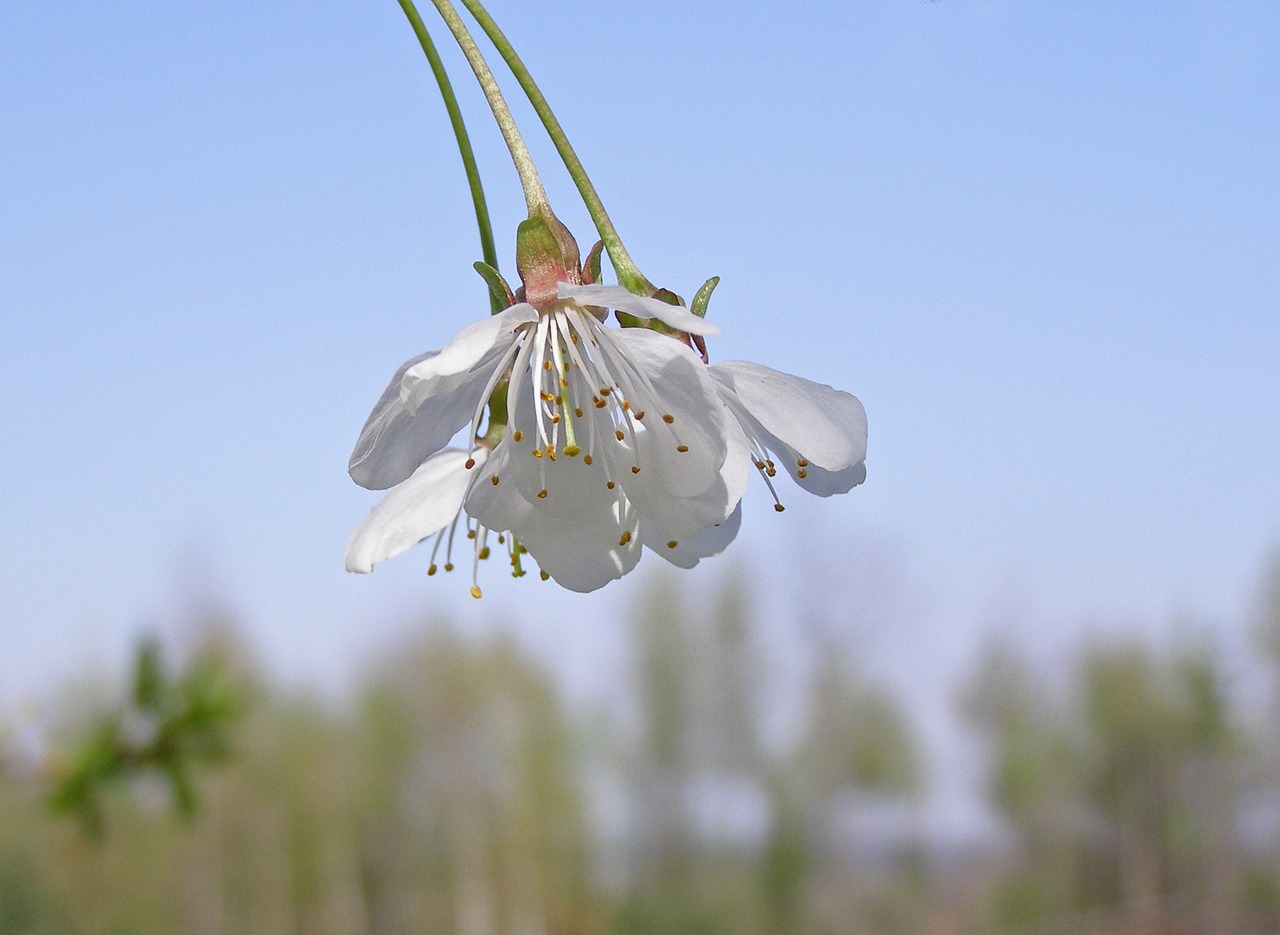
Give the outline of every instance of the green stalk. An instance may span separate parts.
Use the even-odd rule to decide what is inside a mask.
[[[506,62],[541,120],[584,201],[621,283],[631,292],[648,296],[657,290],[643,275],[631,258],[606,211],[596,190],[544,96],[513,47],[479,0],[461,0]]]
[[[486,201],[474,154],[457,100],[437,50],[412,0],[398,0],[412,27],[426,56],[442,96],[462,159],[475,211],[484,262],[494,269],[498,269],[498,260]],[[491,292],[491,309],[494,314],[502,310],[502,305]]]
[[[530,217],[553,217],[548,200],[535,167],[504,98],[488,66],[461,18],[449,0],[431,0],[434,4],[461,48],[479,82],[507,145],[521,183]]]

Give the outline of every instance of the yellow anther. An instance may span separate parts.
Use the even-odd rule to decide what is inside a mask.
[[[807,470],[803,468],[799,468],[797,472],[797,477],[802,479],[807,477]]]
[[[465,463],[465,468],[468,470],[472,469],[475,466],[476,462],[474,458],[469,458]]]
[[[805,468],[809,465],[809,461],[805,459],[801,458],[797,460],[797,466],[801,468]]]
[[[552,415],[551,420],[552,424],[557,424],[561,421],[561,417],[559,413],[557,413]]]
[[[606,483],[607,489],[612,490],[615,488],[615,483],[611,480]]]
[[[767,475],[770,477],[776,476],[776,469],[771,463],[765,470]]]
[[[623,441],[625,437],[624,433],[620,430],[615,430],[615,436],[618,441]]]
[[[497,537],[497,540],[500,545],[505,544],[505,535],[500,533]]]
[[[555,450],[551,446],[547,446],[546,452],[550,460],[554,462],[556,459],[556,454]]]
[[[688,445],[681,444],[676,447],[677,452],[684,453],[689,450]]]
[[[602,387],[599,394],[603,397],[609,396],[612,391],[611,387]]]
[[[604,408],[606,404],[604,400],[597,398],[593,397],[593,404],[597,409]]]
[[[543,489],[538,492],[537,497],[540,499],[544,499],[547,497],[548,493],[547,489]]]
[[[467,540],[473,540],[476,538],[476,534],[475,530],[468,529],[466,534]]]
[[[635,418],[639,421],[643,421],[645,414],[645,410],[637,410],[634,414]]]
[[[495,474],[491,476],[491,484],[495,486],[499,484],[500,480],[499,476]]]
[[[674,549],[678,546],[678,542],[675,540],[669,540],[666,544],[669,549]]]
[[[624,412],[630,410],[630,404],[629,400],[623,399],[621,406]]]
[[[491,553],[489,546],[483,546],[478,555],[479,560],[485,560],[489,558]]]
[[[584,414],[582,409],[575,407],[574,411],[575,417],[582,418]]]
[[[624,546],[630,542],[632,538],[632,533],[629,531],[624,531],[621,535],[619,542],[619,546]]]
[[[544,581],[549,580],[550,576],[549,573],[544,570],[540,570],[540,578]]]
[[[593,464],[593,457],[588,453],[583,457],[584,464],[589,465]],[[567,448],[566,451],[567,454]]]
[[[517,429],[513,433],[513,439],[516,443],[522,441],[523,437],[523,432]]]
[[[774,508],[776,512],[783,512],[786,508],[780,503],[775,503]]]
[[[535,448],[532,452],[533,456],[540,459],[543,455],[543,451],[539,448]]]
[[[581,450],[579,446],[575,444],[565,445],[563,449],[564,454],[569,457],[573,457],[579,454]]]
[[[479,599],[483,596],[481,590],[478,585],[473,585],[470,589],[470,593],[473,598]]]
[[[634,474],[638,474],[640,471],[640,467],[637,465],[633,465],[631,468],[631,472]]]
[[[450,572],[454,569],[454,565],[448,561],[444,566],[444,572]]]
[[[552,368],[552,364],[551,360],[547,359],[548,360],[544,360],[544,370],[549,372]]]
[[[438,569],[434,563],[429,566],[427,573],[429,577],[435,575]]]
[[[661,417],[663,421],[668,424],[672,424],[675,420],[673,415],[669,414],[665,414]]]

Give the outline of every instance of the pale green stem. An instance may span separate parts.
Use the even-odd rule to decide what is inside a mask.
[[[651,296],[657,290],[643,275],[631,258],[606,211],[597,192],[548,103],[515,50],[479,0],[461,0],[491,41],[513,73],[545,127],[587,207],[620,281],[631,292]]]
[[[551,216],[550,207],[538,174],[504,98],[488,66],[466,27],[450,0],[431,0],[434,4],[461,48],[479,82],[507,145],[521,183],[530,216]]]
[[[498,269],[498,260],[486,201],[478,169],[463,118],[450,82],[436,48],[412,0],[399,0],[427,58],[443,99],[462,159],[474,206],[484,262],[494,269]],[[502,305],[490,291],[491,310],[496,313],[502,310]]]

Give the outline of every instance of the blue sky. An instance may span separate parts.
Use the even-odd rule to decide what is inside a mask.
[[[710,274],[723,277],[710,313],[724,328],[712,356],[755,360],[855,392],[870,413],[869,481],[848,496],[820,502],[788,489],[781,517],[756,486],[739,542],[684,580],[703,591],[733,562],[751,567],[776,614],[813,600],[852,615],[869,588],[890,588],[911,625],[872,638],[899,673],[951,671],[985,629],[1014,611],[1054,636],[1084,624],[1121,627],[1188,612],[1230,625],[1246,612],[1264,556],[1280,539],[1280,172],[1280,7],[1272,3],[1073,4],[1010,2],[761,3],[494,3],[490,5],[550,97],[636,259],[650,278],[688,295]],[[4,479],[0,700],[36,689],[97,659],[120,659],[140,626],[161,624],[203,593],[235,606],[270,665],[292,679],[334,683],[423,615],[446,611],[480,622],[518,611],[527,638],[570,668],[590,674],[619,651],[614,618],[654,568],[585,598],[489,569],[482,604],[467,598],[465,578],[425,578],[426,555],[410,553],[365,578],[342,572],[346,535],[376,498],[346,478],[346,459],[365,415],[398,362],[444,340],[485,310],[485,291],[469,266],[479,255],[462,172],[424,60],[396,3],[18,3],[0,6],[0,470]],[[472,124],[506,272],[523,203],[500,141],[455,51],[437,30]],[[589,246],[588,219],[526,108],[516,107],[558,213]]]

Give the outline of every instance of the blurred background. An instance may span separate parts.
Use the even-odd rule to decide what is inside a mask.
[[[1270,3],[1172,3],[1155,10],[1001,2],[767,3],[491,4],[550,99],[647,276],[685,296],[716,274],[714,359],[750,359],[854,392],[870,414],[868,483],[825,502],[783,486],[784,514],[753,487],[741,536],[726,555],[679,574],[649,555],[628,579],[586,597],[482,566],[483,601],[413,551],[364,578],[342,572],[345,537],[377,499],[344,475],[364,415],[400,361],[441,343],[487,308],[463,173],[422,55],[397,4],[16,4],[0,6],[0,542],[0,932],[763,933],[784,932],[1272,932],[1280,928],[1280,392],[1280,58],[1280,9]],[[520,191],[459,56],[436,32],[472,128],[508,279]],[[590,225],[516,93],[510,94],[557,211],[588,247]]]

